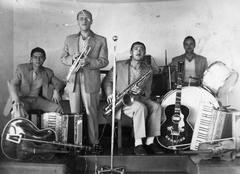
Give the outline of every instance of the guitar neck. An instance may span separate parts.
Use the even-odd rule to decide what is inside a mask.
[[[176,95],[175,108],[174,113],[176,114],[180,114],[181,102],[181,98],[182,84],[182,73],[179,72],[178,75],[177,89],[176,87],[177,90]]]

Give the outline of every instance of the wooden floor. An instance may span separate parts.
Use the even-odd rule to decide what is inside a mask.
[[[111,138],[110,134],[105,132],[100,139],[105,149],[103,154],[99,155],[95,155],[90,152],[86,152],[82,154],[71,155],[61,154],[55,154],[54,158],[48,161],[39,159],[42,156],[36,156],[30,161],[14,161],[7,158],[1,152],[0,157],[0,173],[9,174],[21,173],[28,174],[80,174],[113,173],[118,173],[122,172],[128,174],[140,173],[143,174],[152,174],[156,173],[161,174],[233,174],[240,174],[240,159],[238,158],[232,161],[223,161],[218,158],[209,160],[203,160],[199,161],[198,155],[192,156],[180,155],[170,151],[166,151],[166,153],[162,155],[158,155],[150,154],[146,156],[138,156],[133,153],[133,141],[131,137],[123,135],[123,147],[120,149],[117,148],[117,143],[115,140],[114,149],[114,153],[111,157]],[[109,167],[111,172],[106,172]],[[128,130],[125,134],[129,134]],[[119,171],[115,169],[119,167]]]

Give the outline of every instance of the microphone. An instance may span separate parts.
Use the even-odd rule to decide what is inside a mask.
[[[113,36],[112,38],[115,43],[114,50],[116,55],[116,46],[117,42],[115,42],[119,39],[118,38],[117,36]]]
[[[112,40],[113,38],[113,41],[117,41],[118,39],[118,37],[117,36],[113,36]]]

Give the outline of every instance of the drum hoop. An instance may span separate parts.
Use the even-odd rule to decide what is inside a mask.
[[[235,71],[230,73],[231,75],[229,75],[228,78],[225,79],[226,82],[231,76],[232,75],[234,74],[238,75],[237,76],[232,86],[230,86],[228,90],[227,90],[225,94],[222,95],[224,95],[228,93],[233,90],[234,87],[238,80],[239,76],[239,74]],[[221,97],[223,96],[219,96],[219,94],[221,90],[221,88],[226,84],[224,84],[220,87],[219,87],[218,91],[216,95],[216,96],[220,98]]]
[[[187,88],[191,88],[200,89],[201,90],[202,89],[210,94],[215,98],[215,97],[212,93],[212,92],[205,88],[201,86],[185,86],[181,88],[183,89],[182,90]],[[160,104],[163,102],[171,95],[176,91],[178,90],[176,89],[168,91],[165,95],[163,95],[160,101]]]

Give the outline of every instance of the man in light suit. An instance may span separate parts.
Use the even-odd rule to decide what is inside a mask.
[[[168,65],[171,67],[172,72],[174,71],[175,67],[173,67],[178,65],[178,62],[184,62],[183,81],[183,86],[189,86],[187,85],[193,86],[197,86],[201,85],[201,80],[204,73],[204,72],[208,67],[207,59],[204,57],[200,55],[195,54],[194,51],[196,45],[195,40],[192,36],[188,36],[184,39],[183,44],[183,46],[185,50],[185,53],[179,56],[172,58],[172,62]],[[173,82],[177,83],[177,73],[174,72],[172,75],[172,78]]]
[[[158,154],[162,154],[163,150],[156,144],[154,142],[154,138],[160,135],[161,109],[160,105],[150,99],[151,90],[153,73],[151,67],[144,61],[142,61],[146,51],[145,45],[140,42],[136,42],[132,44],[130,52],[132,58],[125,60],[117,61],[116,66],[116,91],[119,95],[127,88],[131,85],[133,85],[129,92],[135,95],[135,99],[130,106],[124,106],[116,113],[115,117],[120,120],[120,112],[121,110],[124,114],[133,119],[133,126],[134,130],[135,144],[134,151],[136,155],[147,155],[148,150],[152,153]],[[107,96],[107,100],[110,104],[112,102],[113,94],[113,67],[106,77],[103,82],[103,87]],[[150,74],[141,80],[140,84],[132,84],[141,77],[145,75],[145,74],[150,71]],[[146,146],[143,145],[142,138],[146,138],[145,144]]]
[[[79,33],[68,36],[65,40],[63,51],[61,57],[61,62],[65,65],[72,66],[73,62],[78,59],[82,52],[84,53],[79,62],[81,68],[76,72],[72,73],[68,81],[67,85],[67,89],[69,93],[70,107],[72,113],[82,113],[82,101],[86,109],[88,128],[89,143],[95,146],[100,146],[98,137],[99,135],[98,127],[97,110],[99,103],[99,95],[101,83],[100,74],[100,69],[105,67],[109,64],[108,57],[108,51],[106,38],[102,36],[96,34],[91,31],[91,26],[93,21],[92,16],[90,12],[86,10],[81,10],[77,15],[77,21],[80,29]],[[90,47],[89,51],[83,49]]]
[[[59,101],[61,98],[59,91],[63,89],[65,85],[58,78],[54,76],[54,72],[50,69],[42,66],[46,58],[46,53],[42,48],[36,47],[31,52],[30,63],[27,63],[18,65],[13,79],[8,83],[8,85],[10,96],[5,107],[4,111],[4,115],[8,115],[12,108],[13,109],[13,113],[17,113],[16,109],[22,109],[22,115],[18,116],[26,117],[28,116],[27,111],[31,109],[41,109],[47,112],[62,112],[62,108],[59,104]]]

